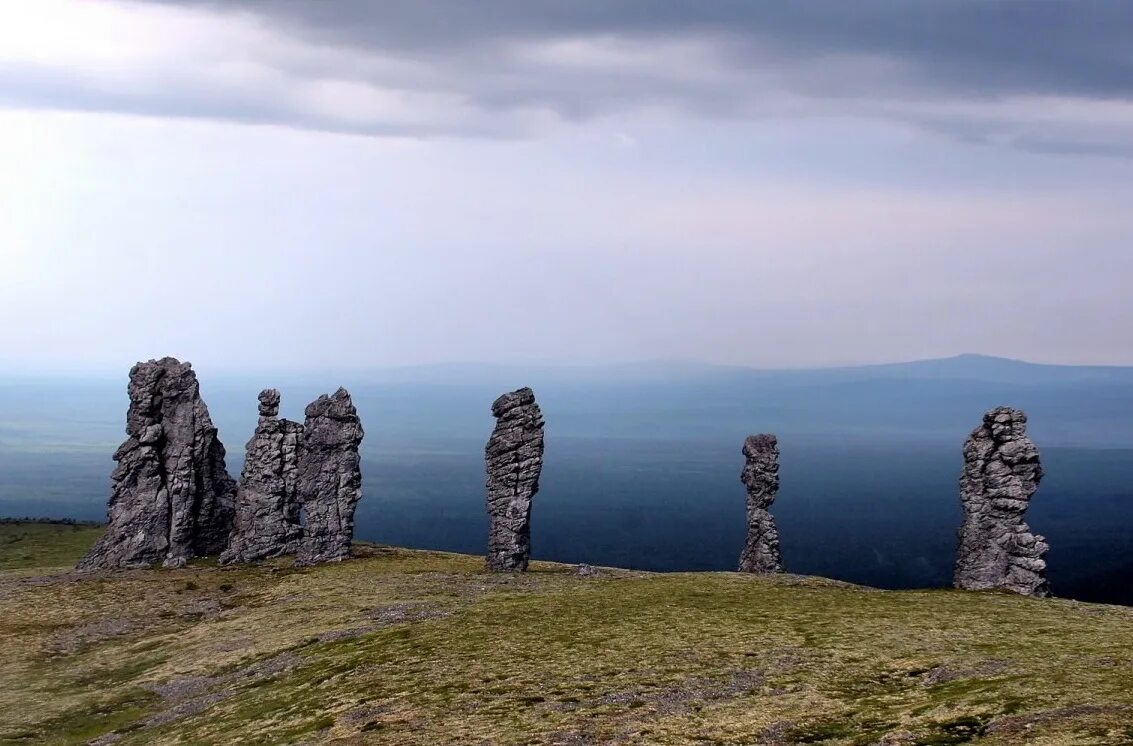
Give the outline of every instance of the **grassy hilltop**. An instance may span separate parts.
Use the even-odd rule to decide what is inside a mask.
[[[658,575],[615,570],[580,573],[572,566],[539,562],[524,576],[485,576],[480,557],[362,545],[355,561],[303,570],[279,564],[221,569],[206,561],[188,568],[77,576],[68,569],[97,537],[96,527],[0,524],[0,743],[110,744],[215,743],[468,744],[959,744],[1133,744],[1133,609],[1003,595],[940,591],[888,592],[798,576],[760,578],[724,573]]]

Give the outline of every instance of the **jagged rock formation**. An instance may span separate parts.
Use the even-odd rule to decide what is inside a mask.
[[[228,550],[221,555],[221,563],[252,562],[298,551],[302,530],[300,524],[300,499],[298,491],[299,451],[303,434],[303,424],[278,418],[280,395],[276,389],[265,389],[259,395],[259,421],[253,436],[246,446],[246,454],[237,494],[235,523]]]
[[[1034,443],[1026,435],[1026,414],[1019,410],[1001,406],[987,413],[981,426],[972,433],[964,447],[964,470],[959,484],[966,518],[959,532],[959,546],[955,574],[955,587],[972,590],[1000,588],[1026,595],[1049,596],[1044,557],[1049,548],[1043,537],[1033,534],[1024,521],[1024,515],[1043,475],[1039,453]]]
[[[498,420],[486,447],[487,485],[487,506],[490,524],[487,558],[487,568],[492,571],[526,571],[530,556],[530,519],[532,499],[538,490],[544,449],[544,424],[541,411],[530,388],[522,388],[501,396],[492,404],[492,414]]]
[[[225,452],[199,393],[198,382],[190,364],[168,357],[135,365],[130,372],[127,438],[113,456],[118,465],[113,472],[107,531],[78,566],[84,570],[123,567],[145,567],[161,561],[168,567],[182,566],[192,557],[219,553],[226,547],[232,524],[236,484],[226,471]]]
[[[297,562],[303,564],[342,560],[349,557],[353,535],[355,507],[362,496],[359,448],[364,432],[349,393],[340,387],[332,396],[323,395],[306,407],[298,471],[298,491],[302,501],[303,532],[299,547]]]
[[[742,450],[746,460],[740,479],[747,489],[747,537],[739,562],[739,572],[768,573],[782,572],[782,567],[779,536],[775,522],[768,509],[775,500],[779,486],[779,451],[776,435],[760,434],[747,437]]]

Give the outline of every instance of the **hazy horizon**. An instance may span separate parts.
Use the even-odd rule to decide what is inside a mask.
[[[965,352],[938,357],[845,363],[832,362],[825,365],[771,366],[718,363],[695,359],[663,358],[605,362],[538,361],[510,363],[482,360],[457,360],[417,363],[375,365],[353,368],[342,366],[244,367],[206,366],[203,375],[240,379],[253,376],[300,377],[334,376],[361,377],[368,375],[410,374],[416,371],[435,373],[477,371],[577,373],[622,371],[627,373],[654,372],[675,374],[708,370],[763,373],[797,373],[882,368],[953,361],[1056,368],[1110,369],[1118,370],[1133,369],[1133,365],[1116,363],[1045,362],[978,353]],[[8,367],[0,372],[0,378],[23,379],[41,376],[50,378],[67,379],[89,377],[94,380],[125,379],[131,366],[144,360],[134,360],[117,366],[83,367],[76,363],[73,367]],[[161,355],[145,358],[150,360],[168,356],[190,363],[200,375],[203,370],[191,360],[173,355]]]

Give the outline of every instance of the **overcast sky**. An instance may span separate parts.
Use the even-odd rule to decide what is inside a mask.
[[[137,360],[172,354],[207,368],[357,368],[451,361],[584,364],[673,358],[770,367],[892,361],[977,352],[1048,362],[1133,363],[1133,2],[824,1],[458,0],[226,0],[222,1],[0,0],[0,365],[9,370],[122,369]]]

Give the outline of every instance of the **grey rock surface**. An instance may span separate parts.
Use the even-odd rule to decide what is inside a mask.
[[[747,490],[747,530],[746,541],[739,560],[739,571],[751,573],[770,573],[783,572],[779,535],[774,519],[768,510],[776,498],[780,483],[779,472],[779,451],[776,435],[760,434],[747,437],[742,450],[745,460],[745,465],[741,475],[741,480]]]
[[[258,396],[258,413],[260,418],[273,418],[278,416],[279,408],[281,397],[280,392],[275,389],[263,389]]]
[[[1049,548],[1043,537],[1033,533],[1024,520],[1025,511],[1043,476],[1038,449],[1026,434],[1027,416],[1020,410],[1001,406],[985,414],[983,424],[972,433],[964,447],[964,470],[959,483],[965,518],[959,533],[959,543],[954,582],[956,587],[969,590],[1004,589],[1026,595],[1049,596],[1049,587],[1045,575],[1045,555]]]
[[[343,560],[349,557],[353,537],[355,508],[362,495],[359,448],[364,432],[349,393],[340,387],[332,396],[323,395],[306,407],[298,470],[298,492],[302,501],[303,534],[299,546],[297,563],[304,564]]]
[[[278,418],[280,395],[276,389],[266,389],[259,394],[259,420],[254,434],[247,444],[244,465],[237,492],[235,523],[228,548],[221,556],[220,563],[252,562],[282,555],[297,553],[302,532],[300,524],[300,497],[298,491],[299,452],[303,437],[303,424]]]
[[[490,525],[487,558],[487,569],[497,572],[527,570],[531,552],[530,519],[533,498],[538,490],[544,450],[544,420],[531,388],[522,388],[501,396],[493,403],[491,411],[497,422],[486,447],[487,489],[487,507]]]
[[[137,364],[131,369],[128,389],[127,438],[113,455],[117,465],[113,473],[107,531],[78,566],[84,570],[125,567],[147,567],[159,562],[171,567],[183,566],[191,557],[221,553],[225,549],[232,526],[236,485],[226,470],[225,451],[200,394],[198,382],[190,364],[168,357]]]

